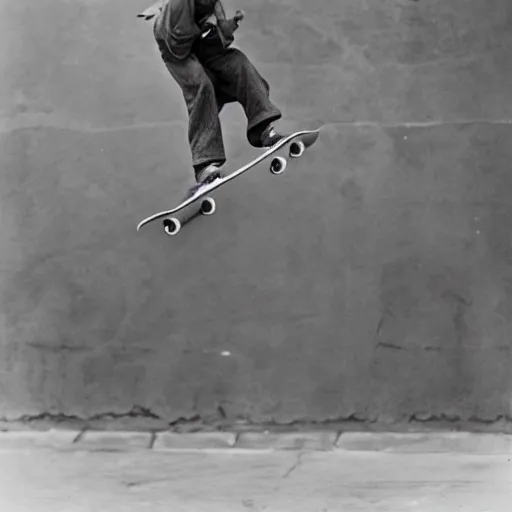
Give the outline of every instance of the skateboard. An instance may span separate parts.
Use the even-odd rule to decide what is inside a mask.
[[[289,145],[289,158],[300,158],[307,148],[311,147],[319,137],[319,130],[303,130],[290,134],[249,163],[226,176],[202,187],[192,196],[171,209],[158,212],[142,220],[137,226],[137,232],[144,226],[158,219],[163,219],[164,232],[171,236],[177,235],[183,225],[198,215],[212,216],[216,210],[215,200],[209,196],[215,190],[253,168],[271,156],[284,146]],[[288,162],[284,156],[275,156],[270,161],[269,170],[271,174],[277,176],[285,172]],[[189,211],[182,214],[180,220],[177,214],[185,210]]]

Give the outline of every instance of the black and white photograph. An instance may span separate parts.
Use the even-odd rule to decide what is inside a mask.
[[[512,508],[512,0],[0,0],[0,512],[510,512]]]

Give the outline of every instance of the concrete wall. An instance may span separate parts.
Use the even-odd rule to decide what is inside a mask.
[[[48,413],[83,417],[140,410],[168,421],[193,417],[285,422],[353,418],[364,421],[438,417],[490,420],[511,415],[512,250],[511,246],[512,196],[512,5],[509,0],[318,0],[228,0],[227,9],[243,8],[247,15],[236,39],[271,84],[273,99],[286,114],[281,129],[325,126],[317,146],[281,178],[274,178],[262,167],[219,191],[217,215],[190,224],[176,239],[164,236],[159,225],[136,234],[135,225],[145,216],[175,203],[191,180],[185,107],[179,90],[160,61],[150,26],[134,16],[150,3],[139,0],[2,0],[0,15],[1,80],[0,189],[0,418],[9,419]],[[230,105],[222,115],[230,166],[236,167],[259,153],[244,141],[245,119],[239,106]]]

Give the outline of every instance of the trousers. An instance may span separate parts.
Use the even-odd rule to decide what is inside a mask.
[[[198,39],[189,55],[184,59],[176,59],[169,51],[164,41],[156,39],[162,58],[169,72],[181,88],[189,115],[188,136],[195,173],[211,163],[225,164],[226,158],[219,115],[225,104],[236,102],[240,103],[247,118],[247,139],[252,146],[261,147],[260,138],[261,132],[271,123],[281,118],[281,112],[270,100],[270,91],[269,84],[261,75],[243,52],[235,48],[224,48],[220,39],[215,34],[202,39]]]

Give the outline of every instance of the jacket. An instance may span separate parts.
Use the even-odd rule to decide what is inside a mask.
[[[196,40],[200,36],[201,32],[199,27],[195,22],[195,0],[159,0],[154,4],[143,12],[138,14],[139,17],[149,20],[155,17],[153,31],[156,40],[164,43],[172,55],[179,60],[184,59],[189,55]]]

